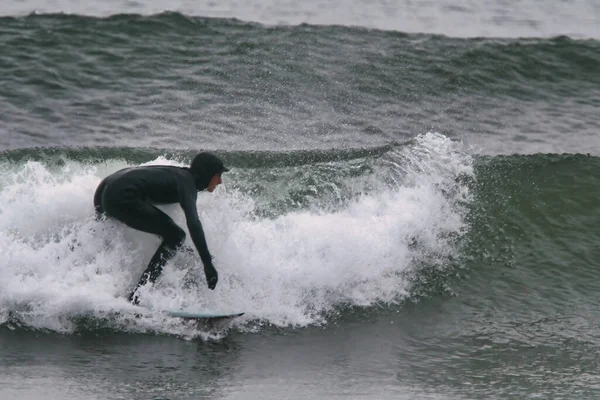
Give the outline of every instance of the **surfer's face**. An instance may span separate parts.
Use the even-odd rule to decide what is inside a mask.
[[[217,173],[210,181],[207,188],[208,192],[212,193],[218,185],[222,183],[221,174],[222,173]]]

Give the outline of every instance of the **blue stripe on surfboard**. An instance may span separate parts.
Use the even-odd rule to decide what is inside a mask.
[[[200,319],[223,318],[231,318],[240,316],[244,314],[243,312],[239,313],[228,313],[230,314],[222,313],[223,314],[217,313],[201,313],[197,312],[175,311],[166,311],[166,314],[171,317],[187,318],[194,319]]]

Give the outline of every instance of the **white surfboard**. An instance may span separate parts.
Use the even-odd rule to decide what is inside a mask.
[[[186,319],[205,320],[209,321],[212,320],[217,320],[235,318],[245,314],[244,312],[236,313],[210,313],[200,312],[178,311],[164,311],[168,316],[173,317]]]

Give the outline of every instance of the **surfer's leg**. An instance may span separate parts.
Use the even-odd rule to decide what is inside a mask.
[[[151,259],[147,267],[135,288],[128,298],[137,305],[137,299],[136,292],[138,288],[149,282],[154,282],[160,275],[164,266],[174,255],[177,248],[183,244],[186,236],[184,230],[180,227],[166,214],[153,205],[146,203],[138,202],[119,209],[117,213],[111,212],[110,214],[132,228],[157,235],[162,237],[162,242]]]

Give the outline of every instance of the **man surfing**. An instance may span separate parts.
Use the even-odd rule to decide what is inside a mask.
[[[192,159],[190,167],[160,166],[131,167],[120,170],[103,179],[97,188],[94,197],[94,207],[98,218],[104,215],[114,218],[132,228],[162,237],[162,242],[151,259],[135,288],[129,296],[129,301],[139,305],[138,289],[149,282],[153,283],[159,277],[165,264],[174,256],[176,251],[184,242],[186,233],[167,215],[154,205],[179,203],[184,212],[189,233],[203,263],[208,287],[213,291],[218,281],[218,274],[212,262],[212,257],[208,249],[204,232],[196,208],[197,192],[204,190],[212,193],[218,185],[222,183],[221,174],[228,171],[220,158],[210,152],[201,152]]]

